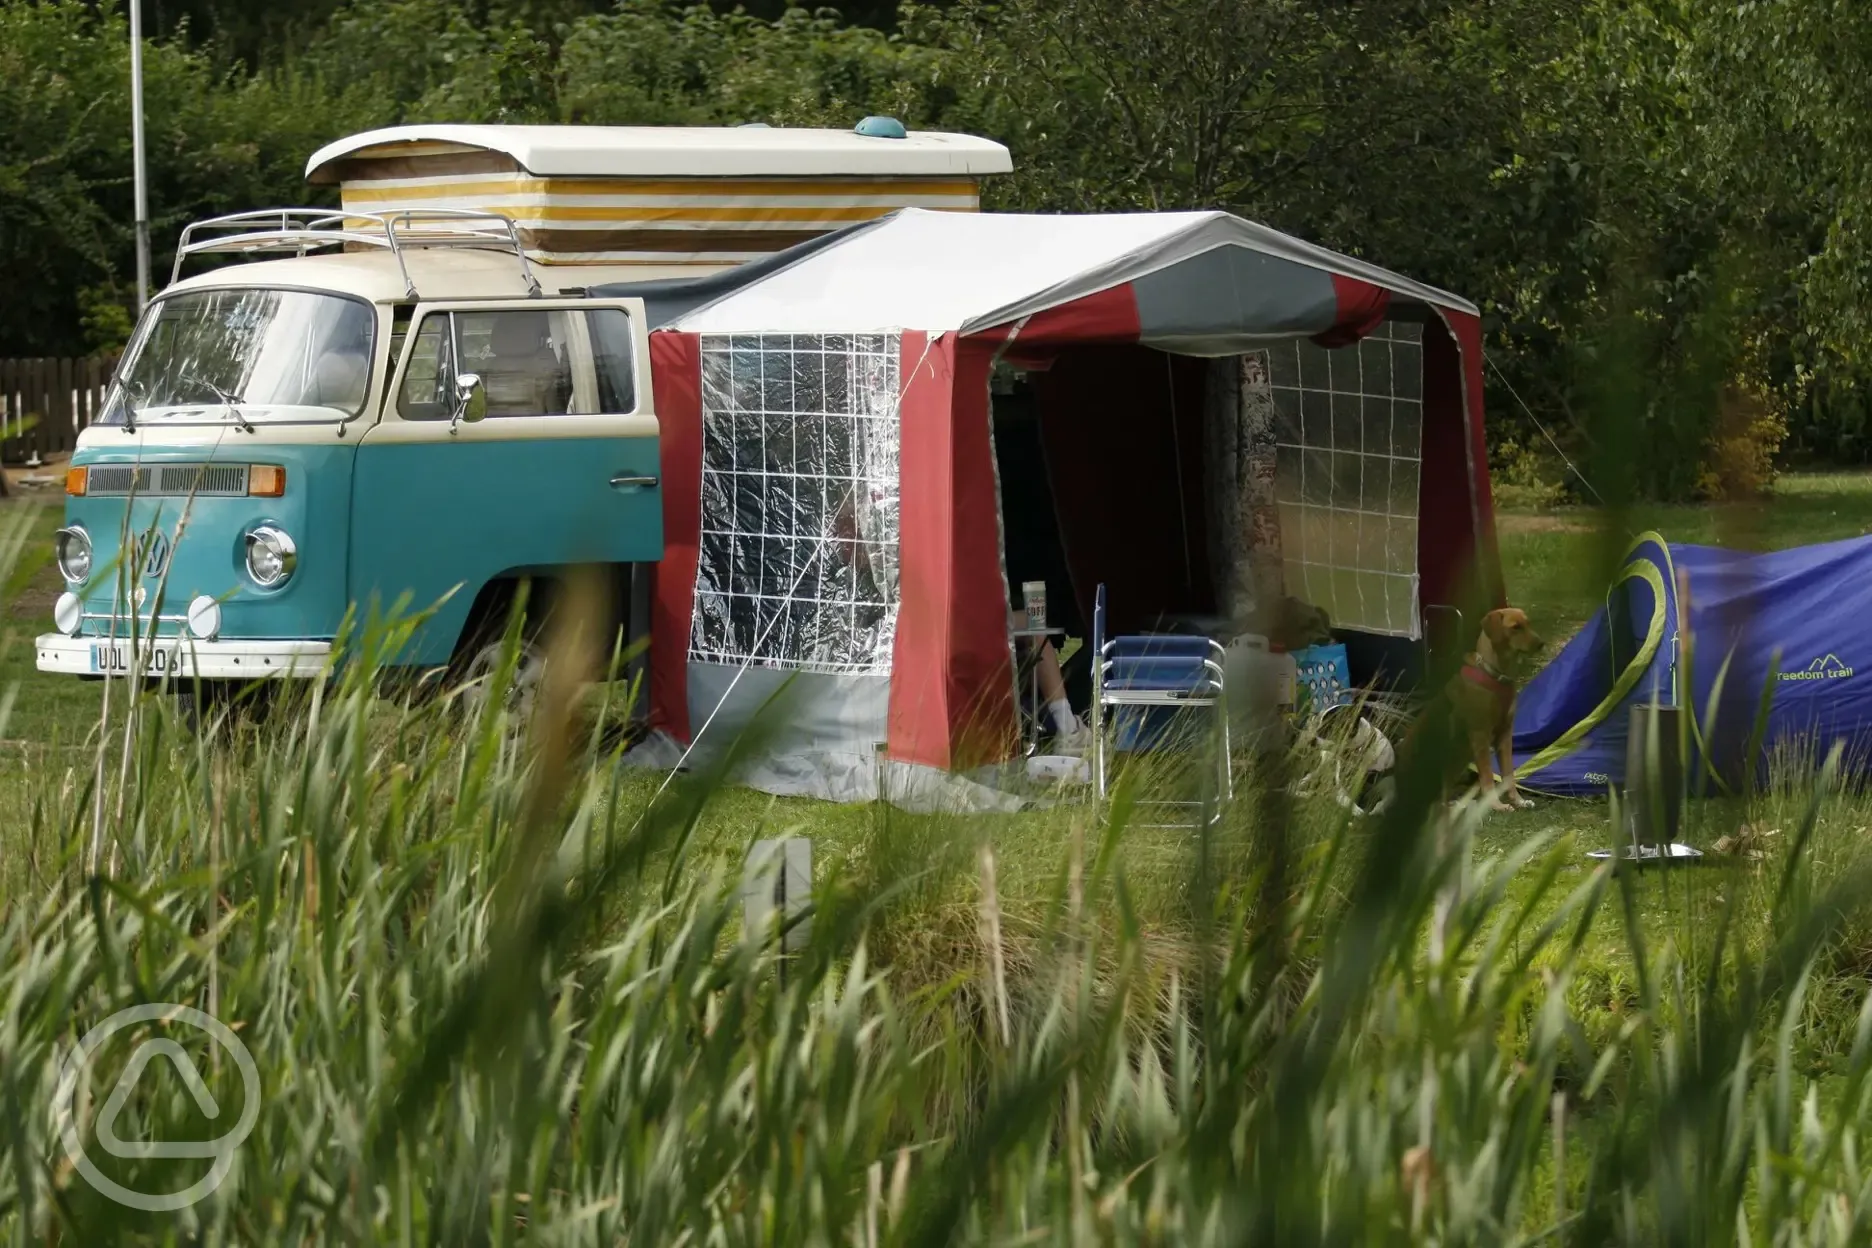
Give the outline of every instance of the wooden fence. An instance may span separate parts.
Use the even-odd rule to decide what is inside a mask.
[[[36,453],[41,462],[56,454],[67,454],[74,448],[79,431],[92,422],[102,410],[115,360],[111,356],[76,359],[30,358],[0,360],[0,463],[21,464],[30,462]]]

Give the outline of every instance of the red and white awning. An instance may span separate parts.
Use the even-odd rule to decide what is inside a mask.
[[[709,339],[749,334],[745,354],[781,358],[777,376],[798,384],[784,357],[830,354],[829,336],[877,335],[866,350],[895,356],[898,473],[897,614],[884,706],[835,687],[821,703],[831,718],[805,722],[819,750],[843,734],[864,758],[881,738],[892,762],[946,770],[1005,755],[1017,724],[989,383],[996,365],[1007,360],[1073,389],[1059,406],[1075,423],[1061,438],[1082,447],[1085,480],[1121,480],[1133,500],[1144,497],[1137,464],[1162,488],[1151,514],[1185,515],[1184,480],[1200,438],[1209,367],[1178,356],[1225,357],[1300,338],[1345,347],[1392,320],[1423,323],[1420,467],[1423,503],[1415,532],[1422,604],[1468,610],[1472,593],[1500,602],[1482,415],[1482,344],[1478,309],[1457,296],[1221,212],[1068,216],[946,213],[907,208],[737,269],[692,281],[631,283],[593,289],[593,295],[643,297],[651,329],[652,377],[661,442],[666,558],[657,566],[650,681],[656,722],[679,741],[692,742],[727,700],[692,654],[704,512],[704,425],[711,405],[733,397],[705,380],[703,358],[711,349],[739,356],[745,344]],[[1086,593],[1120,560],[1145,568],[1176,525],[1123,523],[1124,545],[1096,533],[1081,546],[1097,555],[1072,575]],[[799,433],[784,404],[736,427]],[[1187,568],[1178,592],[1196,602],[1204,594]]]
[[[1381,319],[1394,298],[1475,317],[1475,306],[1454,295],[1222,212],[1091,215],[955,214],[906,208],[868,227],[855,229],[772,273],[680,315],[667,328],[696,333],[853,333],[912,329],[969,336],[1007,327],[1018,338],[1129,341],[1183,354],[1232,355],[1257,342],[1298,336],[1353,339]]]

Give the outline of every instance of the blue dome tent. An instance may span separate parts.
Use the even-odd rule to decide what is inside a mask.
[[[1522,692],[1517,704],[1514,742],[1519,782],[1532,791],[1585,797],[1623,783],[1630,707],[1651,704],[1687,710],[1693,739],[1686,769],[1697,792],[1735,790],[1750,778],[1760,781],[1778,748],[1806,746],[1817,759],[1841,743],[1849,762],[1865,761],[1872,734],[1872,537],[1763,554],[1669,543],[1653,532],[1635,541],[1607,594],[1607,605]],[[1749,757],[1764,689],[1771,699],[1760,749]]]

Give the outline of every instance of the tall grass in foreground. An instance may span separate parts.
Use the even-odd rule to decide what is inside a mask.
[[[1129,881],[1124,801],[1105,822],[1071,808],[1040,824],[987,820],[905,824],[905,834],[966,844],[971,935],[944,973],[908,976],[866,952],[897,947],[931,912],[900,903],[919,883],[830,870],[818,890],[809,946],[780,967],[767,933],[741,932],[735,881],[691,853],[723,772],[690,774],[641,799],[578,696],[579,638],[563,637],[534,721],[516,725],[498,699],[381,700],[374,668],[396,629],[368,634],[342,678],[254,730],[233,723],[186,735],[159,698],[138,699],[94,774],[46,784],[33,806],[31,889],[0,900],[0,1226],[12,1242],[753,1244],[1511,1242],[1859,1243],[1872,1233],[1872,1185],[1861,1154],[1872,1054],[1872,1010],[1842,932],[1868,897],[1865,857],[1812,867],[1812,830],[1828,789],[1791,810],[1782,851],[1758,884],[1736,879],[1713,930],[1669,950],[1645,947],[1632,875],[1576,872],[1577,846],[1534,843],[1504,857],[1476,853],[1477,811],[1443,812],[1430,768],[1403,775],[1396,804],[1369,828],[1333,817],[1224,828],[1188,854],[1192,906],[1175,925],[1145,923]],[[49,1113],[61,1063],[76,1040],[112,1011],[145,1001],[189,1004],[227,1022],[253,1053],[260,1078],[258,1121],[220,1190],[186,1211],[147,1214],[112,1203],[72,1168]],[[209,1076],[217,1118],[153,1065],[114,1123],[123,1140],[213,1138],[245,1105],[236,1066],[190,1031],[157,1023]],[[117,1158],[95,1145],[99,1117],[132,1046],[102,1052],[78,1104],[87,1153],[116,1181],[146,1192],[177,1191],[202,1174],[201,1159]],[[1620,1026],[1594,1039],[1575,1012],[1574,978],[1595,925],[1626,932],[1636,991]],[[1012,932],[994,866],[1013,835],[1056,837],[1050,890],[1037,918]],[[1817,1077],[1799,1035],[1819,984],[1847,993],[1845,1046]],[[101,855],[91,847],[96,810],[108,811]]]

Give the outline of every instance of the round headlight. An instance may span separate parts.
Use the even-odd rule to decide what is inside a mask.
[[[53,614],[55,626],[59,632],[69,636],[77,636],[81,629],[83,617],[83,604],[79,596],[68,591],[61,594],[55,602]]]
[[[87,532],[82,526],[73,525],[59,530],[56,535],[56,561],[65,580],[71,583],[82,583],[88,578],[92,564],[92,545]]]
[[[246,537],[246,562],[250,577],[261,587],[272,587],[281,584],[291,576],[296,566],[296,548],[290,537],[278,528],[263,525],[252,530]]]
[[[215,598],[204,595],[195,597],[188,605],[186,619],[188,632],[198,640],[211,641],[218,635],[221,625],[221,605]]]

